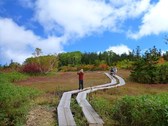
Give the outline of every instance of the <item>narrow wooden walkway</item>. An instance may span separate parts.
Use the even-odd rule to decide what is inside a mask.
[[[114,77],[111,77],[108,73],[104,73],[111,79],[111,83],[109,83],[97,86],[92,87],[92,88],[82,92],[78,93],[77,97],[76,99],[78,103],[82,108],[82,110],[88,122],[89,126],[103,126],[104,123],[100,116],[98,115],[86,99],[87,94],[91,92],[93,92],[99,90],[111,88],[124,85],[125,83],[125,81],[120,77],[116,75],[114,79]],[[117,85],[117,82],[115,78],[116,78],[120,81],[119,82]]]
[[[58,120],[59,126],[76,126],[76,124],[74,120],[73,115],[70,108],[70,103],[72,94],[77,93],[80,91],[78,90],[73,90],[75,91],[71,91],[63,93],[63,95],[61,99],[57,108]]]
[[[106,84],[90,87],[86,88],[82,91],[78,90],[75,90],[63,93],[63,95],[57,108],[58,118],[58,120],[59,126],[76,126],[76,124],[74,120],[73,115],[70,108],[70,103],[72,94],[78,93],[76,99],[78,103],[82,108],[84,114],[88,122],[89,126],[103,126],[104,123],[100,116],[98,115],[86,99],[87,94],[94,91],[111,88],[124,85],[125,83],[125,81],[120,77],[116,75],[114,79],[114,77],[111,77],[108,73],[104,73],[111,79],[111,82]],[[117,78],[119,81],[119,83],[118,84],[115,78]]]

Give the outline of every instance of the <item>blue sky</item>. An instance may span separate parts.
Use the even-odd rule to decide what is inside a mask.
[[[163,51],[167,51],[168,45],[165,44],[164,38],[168,31],[168,15],[166,14],[168,11],[168,0],[0,0],[0,64],[4,64],[9,63],[11,59],[16,62],[23,63],[26,58],[31,57],[36,47],[37,48],[41,48],[43,52],[43,55],[74,51],[89,52],[98,52],[111,50],[118,54],[127,53],[140,45],[142,52],[154,46]]]

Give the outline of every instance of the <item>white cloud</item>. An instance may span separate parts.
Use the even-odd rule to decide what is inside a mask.
[[[116,15],[120,16],[118,17],[121,18],[125,19],[130,18],[135,18],[139,16],[145,12],[147,11],[150,6],[150,0],[111,0],[112,7],[113,5],[116,9]]]
[[[105,51],[111,51],[115,52],[115,53],[120,55],[124,53],[129,54],[129,52],[133,51],[125,45],[118,45],[116,46],[111,46]]]
[[[165,13],[168,12],[168,6],[167,8],[168,2],[168,0],[160,0],[157,4],[152,6],[149,10],[144,16],[142,19],[142,24],[139,28],[139,31],[136,33],[129,32],[129,36],[136,39],[143,37],[143,36],[152,35],[152,34],[157,35],[164,32],[168,32],[168,15]]]
[[[150,0],[118,0],[116,3],[116,0],[112,0],[108,3],[105,2],[105,0],[50,0],[46,1],[42,0],[38,0],[36,3],[36,10],[35,8],[36,13],[35,17],[42,25],[48,31],[53,30],[51,31],[56,30],[61,27],[61,33],[63,30],[64,34],[66,34],[71,35],[77,37],[82,37],[86,35],[89,35],[96,32],[102,32],[105,30],[118,31],[119,27],[121,26],[123,21],[129,18],[134,18],[141,15],[143,13],[149,8],[150,4]]]
[[[42,0],[38,0],[37,4],[36,13],[36,19],[48,30],[55,30],[55,29],[58,25],[62,27],[64,31],[64,34],[69,34],[74,35],[79,37],[81,36],[82,37],[90,33],[90,32],[101,31],[104,27],[108,27],[107,20],[106,20],[113,10],[109,5],[105,4],[106,3],[102,1],[88,0],[70,0],[72,1],[66,0],[50,0],[46,1]],[[112,26],[115,22],[111,20],[111,24]]]
[[[20,62],[21,63],[28,57],[32,54],[35,48],[41,48],[44,53],[45,54],[62,52],[63,51],[62,44],[65,41],[63,37],[60,38],[56,37],[49,36],[49,37],[45,39],[38,36],[33,33],[33,31],[25,29],[24,27],[17,25],[12,19],[4,18],[6,19],[0,18],[0,52],[0,56],[3,56],[3,60],[7,60],[5,61],[8,62],[12,59],[16,62]]]

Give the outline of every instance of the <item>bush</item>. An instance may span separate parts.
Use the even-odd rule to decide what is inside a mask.
[[[157,69],[159,76],[158,76],[160,83],[167,83],[168,81],[168,63],[165,63],[157,66],[158,69]]]
[[[123,69],[131,69],[133,65],[133,61],[131,61],[127,59],[120,61],[117,62],[117,67]]]
[[[97,67],[101,70],[108,70],[109,66],[106,64],[101,64]]]
[[[115,104],[113,108],[113,114],[112,118],[117,121],[118,121],[120,125],[133,126],[167,126],[168,124],[168,94],[166,93],[161,93],[163,94],[151,95],[145,95],[137,97],[133,96],[127,96],[122,99]]]
[[[33,57],[26,59],[26,61],[24,63],[23,72],[25,72],[31,74],[36,74],[40,73],[45,74],[52,71],[56,71],[58,67],[58,57],[54,55],[46,55],[48,56],[43,56]]]
[[[25,118],[27,112],[29,107],[29,101],[37,95],[39,95],[40,92],[36,90],[29,88],[24,87],[16,86],[10,82],[13,82],[27,78],[28,77],[20,73],[15,72],[13,73],[0,73],[0,124],[3,125],[21,125],[21,124]]]
[[[135,81],[141,83],[147,83],[151,84],[158,83],[167,83],[168,81],[168,63],[161,64],[151,65],[145,66],[147,65],[143,65],[143,62],[141,66],[139,65],[137,65],[137,67],[133,69],[132,73],[131,71],[131,78]]]
[[[12,72],[8,73],[0,73],[0,82],[14,82],[27,79],[29,77],[27,75],[17,72]]]
[[[77,67],[69,66],[62,66],[62,68],[61,66],[59,70],[63,72],[73,71],[77,71]]]
[[[22,72],[32,74],[37,74],[41,73],[40,66],[36,63],[29,63],[25,65],[24,64],[22,71]]]
[[[95,70],[95,65],[88,64],[86,65],[82,65],[77,67],[78,70],[83,69],[85,70],[83,71],[91,71]]]

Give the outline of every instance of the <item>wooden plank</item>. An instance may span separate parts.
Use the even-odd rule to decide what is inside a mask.
[[[117,85],[121,86],[125,84],[125,83],[124,79],[117,75],[114,76],[117,77],[119,81],[119,84]]]
[[[88,106],[83,106],[82,108],[83,114],[84,114],[86,118],[88,123],[90,124],[90,123],[94,124],[92,123],[96,124],[97,123],[93,116],[91,115],[88,108],[86,107]]]
[[[61,106],[63,107],[66,101],[66,95],[67,97],[66,93],[63,93],[63,94],[59,103],[58,107],[62,107]]]
[[[103,125],[104,122],[103,121],[93,108],[90,106],[83,106],[82,109],[85,116],[89,124],[99,124]]]
[[[67,125],[70,126],[76,126],[76,124],[72,114],[70,108],[64,108],[64,112],[66,117]]]
[[[65,92],[62,96],[62,97],[59,104],[57,108],[58,116],[58,120],[59,126],[76,126],[76,124],[73,117],[72,113],[70,109],[70,105],[71,97],[72,93],[70,92]],[[75,91],[74,91],[75,93],[77,92]]]
[[[93,124],[99,124],[103,125],[104,122],[103,121],[100,117],[95,111],[86,99],[86,95],[89,91],[90,93],[90,90],[88,91],[89,90],[82,92],[78,94],[77,98],[76,98],[78,103],[79,103],[82,108],[82,110],[89,124],[95,125]]]
[[[66,117],[64,112],[64,108],[60,107],[58,107],[57,110],[58,118],[58,122],[59,126],[66,126],[67,124],[67,122]]]
[[[66,97],[64,105],[64,108],[70,108],[71,95],[71,93],[65,93]]]

